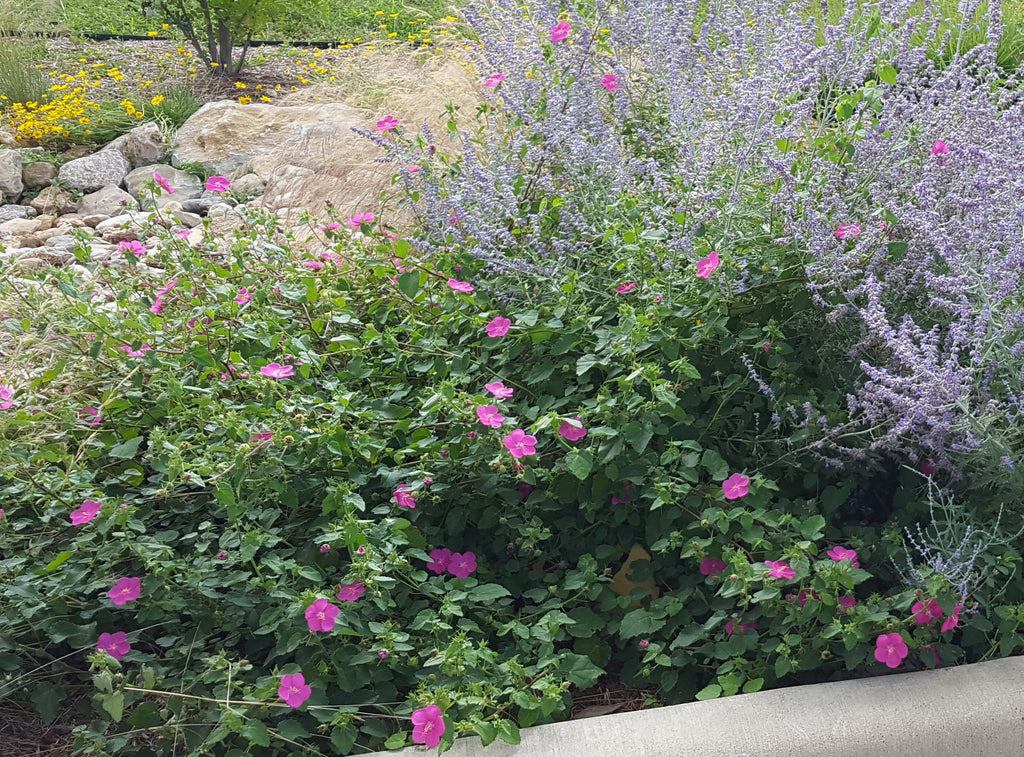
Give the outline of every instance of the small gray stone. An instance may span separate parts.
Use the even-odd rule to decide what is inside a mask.
[[[15,199],[20,195],[24,188],[22,180],[22,155],[16,150],[5,149],[0,151],[0,194],[9,199]]]
[[[187,212],[196,214],[202,216],[208,215],[211,208],[217,205],[226,205],[231,206],[235,202],[229,198],[223,198],[219,196],[211,196],[193,199],[189,199],[182,203],[182,209]]]
[[[94,228],[101,223],[110,219],[110,216],[105,214],[94,214],[90,215],[82,216],[82,220],[86,227]]]
[[[78,243],[75,237],[71,235],[56,235],[46,240],[47,246],[63,249],[71,249]]]
[[[83,197],[79,207],[78,212],[84,216],[101,214],[111,216],[123,213],[125,209],[138,210],[138,203],[132,195],[115,186],[107,186]]]
[[[35,213],[34,209],[29,206],[28,205],[4,205],[0,206],[0,223],[17,218],[26,218]]]
[[[196,214],[187,212],[182,210],[174,213],[173,214],[174,219],[184,226],[191,229],[198,226],[203,222],[200,216]]]
[[[73,188],[88,192],[92,192],[109,185],[119,186],[131,168],[129,161],[117,150],[104,150],[66,163],[59,169],[58,178]]]
[[[29,189],[41,188],[47,186],[57,175],[58,171],[56,167],[49,163],[41,161],[24,165],[22,172],[22,181],[25,187]]]

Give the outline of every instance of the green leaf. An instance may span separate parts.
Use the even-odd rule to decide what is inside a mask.
[[[337,753],[344,755],[350,752],[355,742],[358,735],[358,730],[351,725],[335,726],[331,732],[331,742]]]
[[[764,683],[764,678],[755,678],[747,681],[742,688],[743,693],[753,693],[761,690]]]
[[[396,750],[405,746],[407,734],[403,731],[392,734],[385,742],[384,745],[387,750]]]
[[[710,684],[697,693],[694,697],[699,701],[708,700],[718,698],[722,692],[722,687],[716,684]]]
[[[416,270],[401,274],[398,278],[398,282],[399,290],[409,298],[414,299],[419,289],[420,283],[420,272]]]
[[[55,720],[58,714],[60,704],[67,694],[64,688],[51,682],[43,682],[36,687],[31,697],[32,701],[45,724],[49,725]]]
[[[241,735],[248,739],[250,743],[265,747],[269,746],[270,740],[269,733],[266,725],[260,720],[251,718],[241,727]]]
[[[781,592],[778,588],[768,588],[757,591],[751,598],[753,603],[757,603],[775,598],[779,596]]]
[[[116,722],[120,722],[123,716],[124,702],[124,693],[121,691],[117,691],[102,697],[102,707],[111,717]]]
[[[803,521],[800,527],[800,532],[803,537],[808,540],[815,540],[822,537],[826,523],[825,518],[820,515],[815,515]]]
[[[143,701],[135,709],[127,721],[134,727],[142,729],[152,728],[162,723],[159,708],[155,702],[149,701]]]
[[[577,377],[582,376],[595,366],[603,366],[598,357],[592,354],[587,354],[579,358],[577,362],[576,369]]]
[[[885,83],[894,86],[897,82],[897,72],[895,68],[888,64],[884,64],[879,70],[878,74],[880,79]]]
[[[504,719],[498,719],[495,724],[498,736],[507,743],[514,745],[518,745],[521,741],[518,727],[513,721]]]
[[[564,460],[567,469],[579,480],[585,480],[590,474],[592,470],[594,462],[592,453],[588,450],[572,450],[566,456]]]
[[[476,586],[468,591],[468,599],[482,603],[489,602],[502,597],[511,596],[511,593],[505,587],[495,583],[489,583]]]
[[[483,721],[479,721],[474,724],[473,730],[480,735],[482,744],[485,747],[491,744],[497,736],[497,729],[493,724]]]
[[[663,619],[655,619],[651,611],[641,608],[627,613],[620,623],[619,635],[624,638],[632,638],[653,633],[663,627],[667,621]]]
[[[286,719],[279,722],[276,729],[278,734],[283,737],[294,741],[300,739],[309,737],[310,735],[300,722],[294,719]]]
[[[54,571],[58,568],[68,559],[73,555],[73,552],[67,551],[63,551],[56,556],[45,568],[34,572],[38,576],[45,575]]]
[[[143,436],[138,436],[114,446],[108,451],[108,455],[113,458],[126,460],[134,458],[137,453],[140,446],[144,440]]]

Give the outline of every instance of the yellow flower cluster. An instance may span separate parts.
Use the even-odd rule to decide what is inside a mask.
[[[42,102],[8,103],[6,95],[0,95],[0,99],[4,100],[3,118],[19,142],[42,144],[61,141],[70,135],[68,125],[73,122],[84,125],[91,123],[88,114],[101,107],[88,96],[89,89],[97,83],[90,81],[85,71],[81,71],[77,74],[59,77],[64,83],[53,85]]]
[[[21,103],[10,102],[6,95],[0,95],[3,107],[0,111],[0,124],[13,132],[16,140],[25,145],[35,144],[47,146],[61,146],[72,138],[72,129],[76,136],[90,136],[91,130],[79,128],[89,125],[95,112],[99,110],[106,98],[94,90],[109,82],[120,83],[127,78],[115,67],[100,63],[93,64],[91,73],[82,68],[76,74],[63,74],[53,71],[48,74],[56,81],[41,100]],[[137,106],[131,99],[123,99],[120,104],[127,115],[139,120],[144,118],[144,105]],[[157,106],[165,99],[161,94],[150,98],[151,105]]]

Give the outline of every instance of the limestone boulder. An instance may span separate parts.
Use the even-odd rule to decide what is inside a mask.
[[[143,207],[153,207],[154,195],[146,186],[146,182],[153,182],[155,173],[167,181],[173,191],[173,193],[161,188],[160,194],[155,197],[156,207],[162,208],[171,202],[181,203],[186,200],[199,197],[203,191],[202,186],[198,178],[186,172],[165,164],[146,165],[132,171],[124,179],[127,191],[141,203]]]
[[[119,150],[100,150],[102,151],[66,162],[59,170],[58,179],[73,188],[88,192],[94,192],[105,186],[119,186],[132,168],[128,160]]]
[[[129,131],[104,147],[103,150],[117,149],[130,163],[133,168],[141,167],[159,163],[165,156],[168,148],[167,141],[156,123],[148,122]]]
[[[252,173],[267,184],[262,206],[271,212],[286,207],[322,208],[325,200],[331,200],[342,214],[376,210],[380,191],[389,187],[393,166],[373,162],[383,154],[379,146],[352,131],[353,127],[373,130],[371,120],[363,111],[342,102],[321,102],[290,106],[255,104],[243,106],[233,100],[208,103],[193,115],[174,135],[172,163],[200,162],[213,172],[233,179]]]
[[[58,172],[57,168],[48,162],[42,161],[37,161],[31,163],[25,164],[22,169],[22,181],[25,187],[29,189],[34,189],[47,186],[57,176]]]
[[[0,223],[17,218],[26,218],[31,215],[35,215],[35,210],[31,206],[10,204],[8,205],[0,205]]]
[[[85,195],[82,199],[77,212],[83,216],[87,216],[101,214],[109,216],[114,216],[122,213],[126,210],[137,210],[139,206],[138,202],[132,195],[116,186],[106,186],[95,192]]]
[[[78,204],[71,193],[64,189],[52,186],[48,186],[42,189],[36,197],[28,203],[32,208],[41,213],[50,213],[62,215],[77,212]]]
[[[23,158],[18,150],[2,149],[0,153],[0,194],[4,199],[13,200],[19,197],[24,188],[22,177]]]
[[[21,218],[6,221],[0,224],[0,231],[5,231],[17,236],[28,235],[38,230],[42,225],[38,219]]]

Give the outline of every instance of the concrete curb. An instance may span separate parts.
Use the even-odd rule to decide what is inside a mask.
[[[522,745],[512,747],[499,741],[484,749],[476,735],[458,740],[448,754],[457,757],[750,757],[1024,757],[1024,659],[1020,657],[952,668],[788,688],[662,708],[546,725],[522,730]],[[418,747],[374,754],[409,757],[435,751]]]

